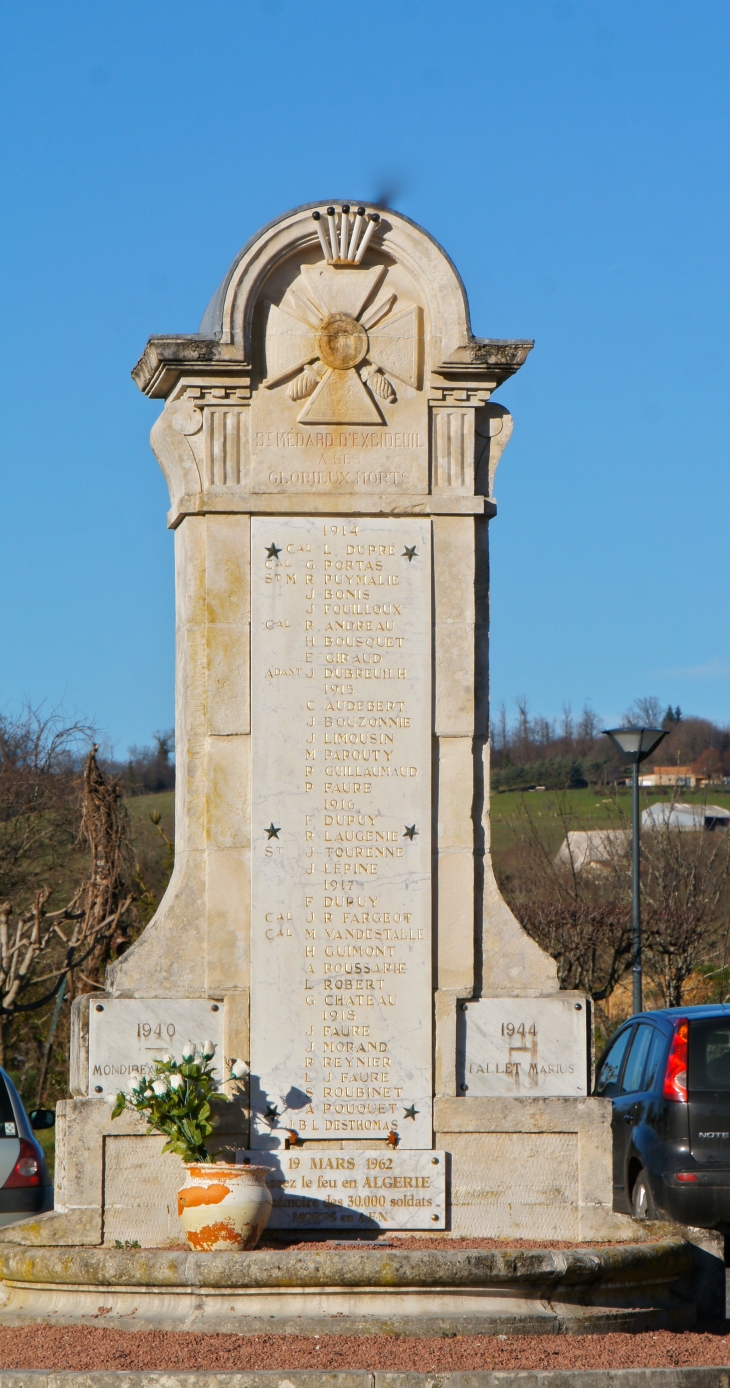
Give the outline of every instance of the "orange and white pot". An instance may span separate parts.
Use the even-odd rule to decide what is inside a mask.
[[[224,1163],[204,1164],[185,1164],[186,1179],[178,1194],[178,1212],[192,1250],[201,1252],[246,1250],[255,1247],[268,1221],[272,1204],[271,1194],[266,1185],[267,1167]]]

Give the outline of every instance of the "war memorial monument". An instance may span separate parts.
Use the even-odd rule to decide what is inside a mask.
[[[493,479],[513,423],[492,393],[524,364],[532,343],[474,338],[463,284],[448,256],[427,232],[397,212],[323,203],[297,208],[264,227],[240,252],[207,309],[198,334],[151,337],[132,375],[142,393],[165,405],[151,432],[152,447],[169,487],[176,570],[176,851],[174,872],[162,905],[135,945],[108,970],[106,993],[74,1003],[70,1100],[58,1106],[56,1210],[0,1234],[0,1261],[43,1254],[36,1280],[56,1285],[71,1249],[85,1249],[87,1279],[115,1283],[119,1316],[156,1288],[171,1310],[174,1289],[210,1265],[183,1254],[175,1202],[181,1163],[129,1113],[113,1124],[107,1098],[154,1057],[210,1036],[223,1056],[247,1059],[251,1078],[222,1116],[213,1145],[222,1155],[271,1167],[271,1230],[343,1239],[418,1236],[428,1257],[429,1237],[631,1242],[637,1226],[612,1211],[611,1101],[592,1097],[589,1000],[558,989],[555,964],[522,929],[496,888],[489,848],[488,528],[496,513]],[[325,1273],[305,1270],[302,1253],[285,1295],[239,1271],[210,1275],[205,1315],[239,1315],[284,1317],[308,1286],[314,1299],[307,1314],[461,1316],[485,1313],[485,1286],[440,1264],[399,1289],[352,1293],[353,1275],[329,1266],[327,1307],[319,1290]],[[517,1306],[515,1287],[492,1272],[490,1312]],[[112,1277],[103,1258],[124,1243],[141,1246]],[[538,1275],[521,1300],[550,1318]],[[682,1255],[675,1246],[657,1281],[679,1275]],[[76,1272],[77,1311],[99,1302],[98,1286],[82,1293]],[[370,1260],[358,1283],[368,1282],[380,1252],[332,1254]],[[259,1249],[242,1261],[262,1269],[274,1255]]]

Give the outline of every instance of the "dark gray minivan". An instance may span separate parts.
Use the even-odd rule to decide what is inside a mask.
[[[615,1034],[597,1066],[594,1094],[612,1098],[614,1208],[639,1218],[665,1218],[730,1234],[730,1005],[709,1005],[644,1012],[629,1019]]]

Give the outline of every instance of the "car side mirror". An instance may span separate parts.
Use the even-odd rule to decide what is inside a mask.
[[[35,1130],[48,1129],[55,1126],[56,1115],[54,1110],[50,1109],[41,1108],[31,1110],[28,1115],[31,1126]]]

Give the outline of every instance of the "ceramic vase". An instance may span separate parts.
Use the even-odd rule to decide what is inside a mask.
[[[192,1250],[201,1252],[247,1250],[255,1247],[268,1221],[272,1204],[272,1197],[266,1185],[267,1168],[262,1166],[219,1163],[206,1164],[185,1164],[186,1178],[178,1193],[178,1212]]]

